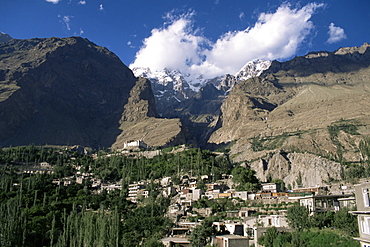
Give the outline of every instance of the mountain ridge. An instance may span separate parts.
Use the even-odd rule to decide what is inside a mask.
[[[370,44],[365,44],[359,47],[341,48],[333,52],[312,52],[285,62],[272,61],[251,78],[236,80],[244,75],[229,75],[209,81],[196,92],[181,77],[180,73],[174,72],[165,84],[156,84],[144,78],[139,78],[110,51],[80,37],[20,40],[13,39],[0,44],[0,146],[25,145],[32,143],[39,145],[79,145],[97,148],[106,147],[121,149],[126,141],[142,139],[150,146],[172,146],[186,143],[205,148],[226,147],[231,160],[253,168],[262,182],[277,178],[292,184],[302,175],[305,187],[313,185],[310,181],[320,184],[331,179],[337,179],[363,160],[359,144],[370,135],[370,76]],[[156,104],[159,95],[174,99],[161,106]],[[178,89],[189,89],[191,94],[185,97]],[[247,67],[254,71],[261,64],[257,62]],[[315,170],[328,172],[319,176]],[[304,166],[316,167],[313,171]]]
[[[85,39],[77,37],[21,40],[14,39],[0,45],[1,62],[0,66],[1,76],[0,111],[2,116],[0,122],[1,133],[0,138],[2,145],[28,145],[29,143],[62,145],[69,144],[75,144],[94,147],[105,146],[110,146],[118,130],[118,121],[127,99],[128,90],[133,87],[136,79],[130,70],[111,52]],[[126,84],[127,89],[121,86]]]

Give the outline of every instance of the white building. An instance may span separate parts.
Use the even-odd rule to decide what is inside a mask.
[[[138,149],[142,148],[145,149],[147,148],[147,144],[146,144],[141,140],[135,140],[137,141],[130,140],[132,141],[125,142],[124,145],[124,149],[134,149],[138,148]]]
[[[263,183],[262,186],[262,191],[269,192],[279,192],[280,190],[280,184],[278,183]]]
[[[370,247],[370,182],[365,182],[367,183],[360,184],[355,186],[355,193],[356,197],[357,211],[352,211],[352,214],[357,215],[359,232],[360,237],[354,238],[354,239],[359,241],[361,247]]]

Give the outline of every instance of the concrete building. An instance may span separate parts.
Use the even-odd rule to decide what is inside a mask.
[[[370,247],[370,182],[366,182],[366,183],[355,185],[355,192],[357,208],[357,211],[350,212],[356,215],[357,215],[359,232],[360,237],[356,238],[355,239],[359,241],[361,247]]]
[[[250,245],[253,245],[257,247],[261,246],[258,243],[258,238],[265,234],[268,228],[271,227],[276,227],[276,229],[280,232],[288,232],[293,230],[288,227],[288,226],[285,215],[260,215],[257,217],[247,217],[244,223],[244,236],[248,236],[250,240]]]
[[[179,237],[168,237],[160,240],[165,247],[191,247],[190,241],[188,239]]]
[[[136,202],[139,195],[144,195],[142,196],[146,197],[148,196],[145,189],[146,187],[146,183],[144,182],[141,182],[137,183],[129,184],[128,193],[128,197],[132,202]]]
[[[127,149],[145,149],[147,148],[147,144],[145,144],[142,140],[138,140],[134,141],[132,140],[124,143],[124,147],[122,148]]]
[[[227,230],[229,234],[234,235],[244,236],[244,227],[243,223],[227,222],[213,222],[213,226],[215,226],[217,230],[218,231]]]
[[[249,241],[248,237],[241,236],[235,235],[217,235],[219,236],[214,236],[212,239],[212,243],[210,244],[220,247],[248,247],[249,245]]]
[[[262,191],[267,192],[279,192],[281,191],[280,186],[280,184],[278,183],[263,183],[262,186]]]
[[[348,206],[352,204],[354,205],[355,203],[355,199],[352,194],[343,194],[339,195],[310,195],[298,198],[299,201],[301,206],[305,206],[309,209],[311,213],[317,212],[338,211],[339,211],[340,207],[340,203],[342,200],[342,205],[346,205]],[[346,204],[343,204],[344,201],[346,201]],[[347,199],[345,200],[342,199]]]

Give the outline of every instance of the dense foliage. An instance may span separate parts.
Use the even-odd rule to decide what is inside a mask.
[[[329,229],[321,229],[323,230],[312,229],[307,231],[293,232],[278,232],[275,227],[267,228],[267,231],[265,235],[259,238],[258,243],[266,247],[318,247],[329,246],[352,247],[358,247],[359,245],[358,241],[355,240],[349,236],[340,231]]]
[[[258,240],[258,243],[266,247],[298,246],[307,247],[334,246],[353,247],[358,246],[358,242],[352,239],[352,237],[357,235],[358,233],[356,216],[350,214],[346,208],[342,209],[335,213],[331,212],[319,213],[310,216],[308,209],[302,206],[295,205],[287,209],[287,219],[290,227],[296,231],[292,232],[280,232],[274,227],[268,228],[265,235],[261,236]]]
[[[227,157],[228,156],[217,156],[209,151],[197,149],[191,149],[176,153],[163,152],[162,155],[158,155],[151,159],[143,157],[138,158],[134,158],[118,155],[113,155],[109,157],[101,155],[94,162],[92,171],[104,180],[117,180],[123,177],[130,181],[136,181],[148,179],[157,179],[163,177],[169,177],[185,173],[189,173],[189,175],[196,177],[206,174],[212,174],[213,181],[214,180],[220,179],[222,174],[226,174],[230,172],[231,164]]]
[[[1,173],[0,208],[0,222],[1,246],[137,246],[140,241],[148,241],[152,238],[159,238],[171,225],[170,221],[163,216],[168,204],[167,198],[149,198],[144,206],[136,207],[130,202],[118,191],[113,191],[109,193],[103,192],[99,194],[94,194],[85,186],[77,184],[66,186],[59,186],[51,183],[51,177],[47,175],[13,175],[3,168]]]

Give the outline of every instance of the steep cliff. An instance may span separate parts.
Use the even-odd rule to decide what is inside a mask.
[[[120,121],[120,128],[122,132],[117,138],[112,147],[118,149],[123,147],[124,143],[131,140],[143,140],[148,146],[158,146],[179,145],[187,142],[187,136],[186,131],[183,127],[180,119],[176,118],[172,119],[158,118],[156,113],[154,97],[151,87],[151,82],[147,79],[143,78],[139,78],[135,86],[131,89],[128,101],[124,108],[124,112]]]
[[[324,158],[319,157],[315,155],[307,153],[287,153],[279,151],[251,163],[250,167],[257,172],[256,176],[263,181],[267,181],[275,179],[283,179],[286,185],[293,188],[300,186],[311,187],[323,186],[329,182],[335,180],[341,180],[341,166],[338,162],[334,162]]]

